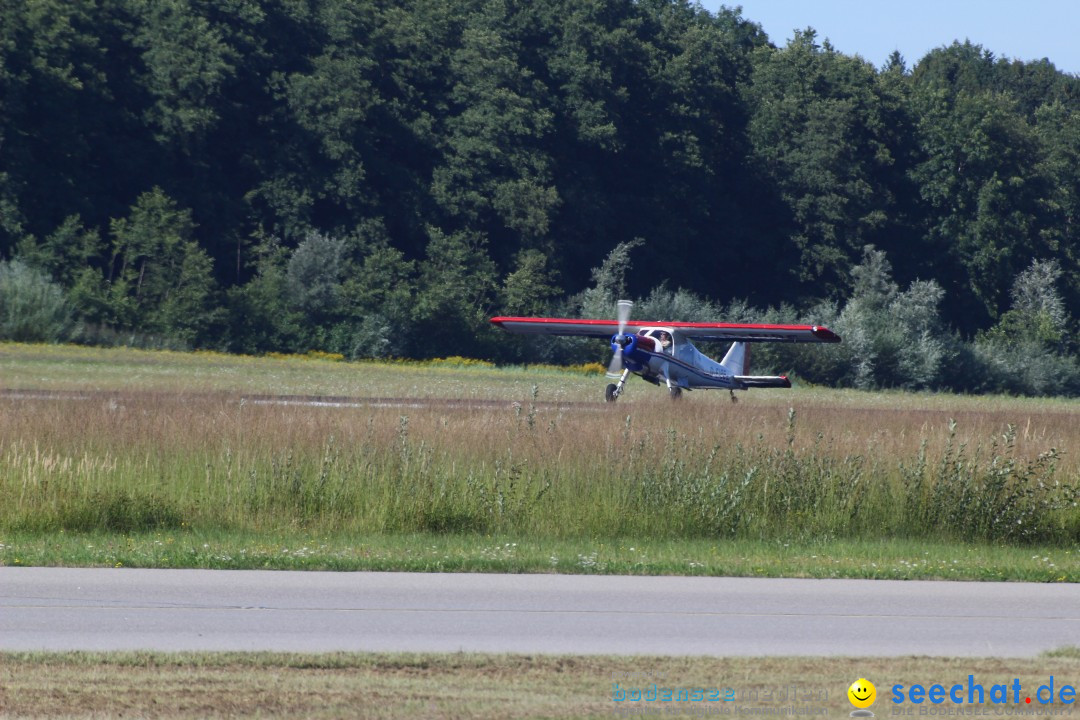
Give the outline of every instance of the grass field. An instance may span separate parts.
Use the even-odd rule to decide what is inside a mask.
[[[843,717],[852,710],[846,695],[849,684],[862,677],[876,684],[878,697],[872,709],[878,717],[889,717],[894,709],[889,690],[893,685],[966,685],[969,675],[987,690],[1019,680],[1025,697],[1054,677],[1057,690],[1080,679],[1080,652],[1070,650],[1027,660],[924,658],[700,658],[431,655],[125,654],[0,654],[0,717],[96,718],[107,717],[173,718],[201,717],[322,718],[357,717],[389,720],[420,717],[434,719],[611,718],[650,708],[660,713],[644,717],[700,717],[706,708],[732,716],[757,717],[792,707],[816,713],[810,717]],[[728,702],[633,703],[613,700],[614,688],[649,687],[653,681],[668,687],[731,689]],[[1028,717],[1052,709],[1060,716],[1072,717],[1073,705],[1025,705],[906,705],[913,713],[973,710],[980,714]]]
[[[69,391],[54,398],[7,393],[0,401],[0,560],[5,564],[111,564],[177,567],[277,567],[800,575],[808,576],[993,578],[1075,581],[1080,578],[1080,516],[1076,486],[1080,464],[1080,412],[1068,401],[833,391],[816,388],[749,392],[734,406],[724,394],[694,393],[676,405],[653,387],[637,382],[615,406],[600,404],[602,377],[547,368],[493,368],[470,363],[378,364],[4,344],[0,349],[0,390]],[[481,407],[419,402],[417,407],[264,405],[242,400],[250,394],[501,401]]]

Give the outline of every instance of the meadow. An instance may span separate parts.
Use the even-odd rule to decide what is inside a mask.
[[[735,405],[723,393],[693,393],[677,404],[646,383],[633,383],[615,406],[597,402],[605,380],[588,369],[496,368],[463,360],[431,363],[345,363],[323,358],[268,358],[5,344],[0,355],[0,562],[7,564],[133,564],[146,566],[276,567],[749,574],[879,577],[992,577],[1068,581],[1079,580],[1078,412],[1069,401],[838,391],[819,388],[746,392]],[[415,400],[322,406],[266,403],[273,394]]]

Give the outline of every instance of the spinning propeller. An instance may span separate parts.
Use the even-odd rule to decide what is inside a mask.
[[[607,377],[615,379],[620,378],[623,372],[623,353],[626,346],[630,341],[630,337],[625,334],[625,330],[634,302],[627,300],[618,300],[617,306],[618,333],[613,339],[613,344],[617,346],[608,368]]]

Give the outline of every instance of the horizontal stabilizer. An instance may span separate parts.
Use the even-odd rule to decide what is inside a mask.
[[[791,388],[791,381],[785,376],[735,376],[735,380],[748,388]]]

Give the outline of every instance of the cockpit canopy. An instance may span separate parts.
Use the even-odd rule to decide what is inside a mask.
[[[638,331],[638,345],[656,352],[666,352],[670,353],[675,346],[675,335],[669,328],[647,327]],[[665,339],[668,343],[665,345]]]

